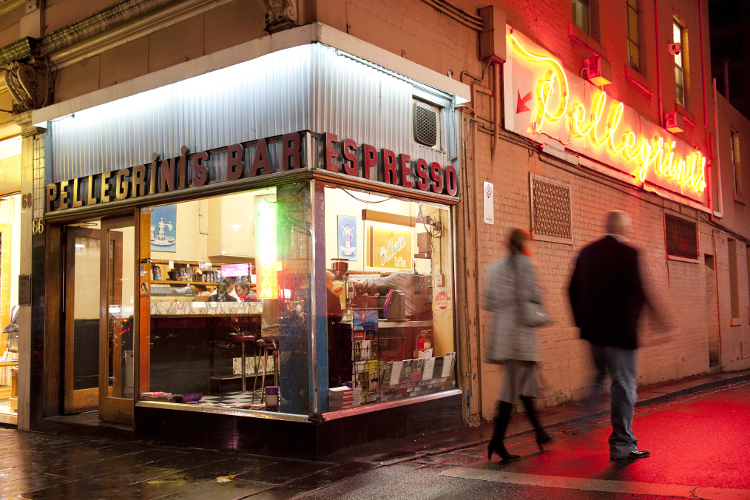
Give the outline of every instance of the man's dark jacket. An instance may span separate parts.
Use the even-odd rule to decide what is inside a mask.
[[[637,324],[646,299],[641,282],[637,250],[611,236],[606,236],[584,248],[579,255],[569,287],[569,295],[576,324],[580,329],[582,338],[596,344],[631,349],[638,348]]]

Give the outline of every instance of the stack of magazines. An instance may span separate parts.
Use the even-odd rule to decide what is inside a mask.
[[[360,398],[361,388],[351,388],[343,386],[329,389],[329,411],[337,411],[360,406]]]

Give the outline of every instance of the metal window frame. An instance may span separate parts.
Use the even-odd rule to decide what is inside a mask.
[[[626,16],[627,30],[626,37],[628,44],[628,66],[637,71],[640,72],[640,45],[637,41],[633,41],[630,37],[630,10],[634,11],[636,16],[636,22],[638,25],[639,17],[639,13],[638,9],[633,7],[630,2],[626,0]],[[632,61],[630,49],[631,49],[631,44],[638,48],[639,54],[639,67],[634,67]],[[638,26],[636,26],[636,30],[639,37],[640,37],[640,30]]]
[[[578,28],[587,35],[590,36],[592,35],[591,0],[572,0],[572,24]],[[588,21],[587,26],[588,29],[585,29],[577,24],[577,20],[575,14],[575,8],[578,6],[585,6],[587,11],[587,17],[586,15]]]
[[[679,55],[679,64],[678,61],[678,54],[674,54],[674,62],[675,66],[680,72],[682,76],[682,85],[679,85],[675,80],[676,90],[681,89],[682,98],[681,102],[676,99],[676,103],[686,108],[686,103],[687,101],[685,93],[685,68],[684,59],[685,51],[684,53],[685,41],[685,27],[677,17],[673,17],[673,33],[675,25],[679,28],[680,36],[679,42],[683,48]]]
[[[739,194],[741,193],[741,186],[738,182],[739,159],[739,132],[730,126],[730,147],[733,176],[733,185],[734,193]]]
[[[534,240],[571,245],[574,245],[573,226],[573,213],[572,206],[573,198],[572,185],[570,184],[529,172],[529,198],[530,220],[530,231]],[[534,187],[533,182],[536,179],[568,189],[570,194],[569,199],[570,221],[570,239],[538,234],[534,232]]]

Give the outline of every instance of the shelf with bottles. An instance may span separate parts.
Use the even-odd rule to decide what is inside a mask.
[[[155,259],[151,261],[151,283],[185,286],[189,285],[208,289],[212,289],[221,283],[221,266],[232,265],[229,263],[203,262],[179,260],[161,260]],[[235,277],[235,281],[250,281],[252,275],[248,274],[246,277]],[[248,271],[252,269],[254,263],[248,262]],[[250,283],[251,288],[255,288],[255,284]],[[208,278],[208,282],[203,280]]]

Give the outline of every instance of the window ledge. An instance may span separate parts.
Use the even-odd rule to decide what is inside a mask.
[[[650,98],[654,93],[650,86],[650,84],[647,79],[636,70],[632,68],[626,63],[624,66],[624,71],[626,79],[629,83],[635,86]]]
[[[743,195],[740,193],[736,193],[736,191],[733,195],[733,198],[735,202],[740,204],[744,206],[745,204],[746,206],[746,202]]]
[[[696,127],[696,117],[685,108],[677,103],[674,103],[674,110],[682,115],[685,122],[691,126]]]
[[[697,259],[693,259],[680,257],[676,256],[668,255],[668,260],[672,260],[676,261],[681,262],[696,264],[700,263],[701,262]]]
[[[608,60],[601,44],[589,35],[588,35],[579,28],[573,24],[569,22],[568,29],[569,38],[576,40],[583,45],[594,55],[599,55]]]
[[[730,321],[730,326],[734,327],[735,326],[740,326],[741,324],[741,318],[731,318]]]

